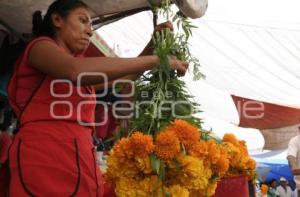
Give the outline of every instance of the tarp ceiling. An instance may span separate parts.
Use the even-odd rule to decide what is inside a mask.
[[[114,21],[118,19],[141,11],[142,10],[150,10],[150,6],[159,6],[162,2],[162,0],[118,0],[81,0],[89,6],[93,19],[93,23],[96,28],[102,26],[98,23],[105,24],[109,21]],[[42,11],[42,15],[46,13],[48,6],[55,0],[42,0],[44,1],[36,0],[0,0],[0,22],[1,22],[18,32],[25,33],[31,33],[31,23],[32,15],[36,10]],[[173,2],[178,6],[183,14],[190,17],[194,18],[198,18],[202,16],[205,12],[207,8],[207,0],[175,0],[171,2]]]
[[[38,10],[45,14],[49,5],[54,1],[52,0],[28,0],[24,1],[16,0],[0,0],[0,18],[8,25],[13,28],[18,32],[27,33],[31,33],[31,23],[33,11],[34,12]],[[101,16],[114,13],[128,10],[147,6],[147,0],[130,0],[130,2],[124,3],[127,0],[119,0],[115,1],[107,0],[83,0],[91,8],[92,12],[92,16],[97,16],[101,15]]]

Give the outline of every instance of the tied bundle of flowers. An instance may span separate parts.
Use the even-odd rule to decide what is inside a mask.
[[[135,132],[129,137],[124,138],[119,141],[109,153],[107,164],[108,168],[106,175],[106,179],[115,183],[116,187],[115,191],[117,196],[123,197],[138,196],[212,196],[215,192],[218,182],[222,177],[240,174],[249,169],[249,166],[245,167],[248,163],[234,166],[234,156],[240,158],[245,156],[245,145],[240,143],[232,134],[225,134],[224,141],[220,143],[213,140],[206,140],[201,139],[201,133],[197,127],[183,120],[176,119],[154,136],[141,133],[142,132]],[[225,140],[232,139],[236,140],[230,142]]]
[[[110,152],[108,158],[107,163],[108,169],[106,175],[107,180],[113,181],[116,186],[115,193],[119,196],[167,196],[184,196],[188,197],[192,193],[204,190],[208,187],[209,181],[212,174],[211,169],[205,166],[203,160],[188,154],[194,147],[200,139],[200,133],[196,127],[183,120],[176,120],[158,133],[153,140],[152,135],[147,135],[140,132],[135,132],[129,137],[121,139]]]
[[[256,162],[249,156],[246,145],[245,141],[240,141],[232,134],[225,134],[223,138],[222,146],[226,151],[229,157],[230,165],[230,167],[227,173],[227,176],[242,175],[244,175],[248,177],[248,179],[254,181],[256,176],[256,170],[255,172],[256,166]]]

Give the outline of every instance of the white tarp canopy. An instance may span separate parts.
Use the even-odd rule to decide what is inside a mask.
[[[32,14],[38,10],[44,14],[46,14],[48,6],[55,0],[0,0],[0,24],[3,23],[18,32],[23,33],[31,33],[31,28]],[[112,16],[113,14],[117,14],[127,12],[126,15],[130,14],[126,11],[133,11],[138,12],[141,10],[149,10],[151,6],[156,6],[161,4],[162,0],[96,0],[81,0],[89,6],[93,19],[99,19],[103,24],[104,20],[104,16]],[[207,0],[178,0],[174,1],[184,15],[194,18],[198,18],[202,16],[205,12],[207,8]],[[110,20],[118,18],[123,16],[117,16]]]
[[[192,22],[199,27],[194,32],[190,41],[192,53],[200,60],[203,73],[207,76],[205,81],[192,82],[189,76],[185,77],[189,88],[195,97],[196,101],[201,104],[204,111],[201,115],[206,123],[205,127],[220,131],[220,135],[226,132],[232,131],[240,138],[246,140],[253,150],[263,146],[263,139],[258,130],[252,130],[235,127],[229,123],[238,124],[238,114],[230,96],[230,94],[271,103],[300,108],[300,13],[298,9],[300,5],[299,0],[288,0],[284,1],[274,0],[211,0],[205,16]],[[120,56],[136,56],[142,49],[150,38],[153,29],[151,12],[144,12],[101,28],[98,32]]]

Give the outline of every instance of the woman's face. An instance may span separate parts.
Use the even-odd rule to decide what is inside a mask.
[[[64,17],[65,18],[60,17],[60,19],[54,20],[54,24],[57,28],[56,35],[57,40],[65,46],[71,53],[75,54],[79,54],[84,52],[87,48],[90,42],[90,36],[91,38],[93,31],[92,33],[91,18],[89,12],[86,8],[81,7],[70,11],[68,16]]]

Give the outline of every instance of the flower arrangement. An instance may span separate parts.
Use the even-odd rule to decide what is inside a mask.
[[[195,79],[205,78],[199,68],[199,61],[191,55],[188,46],[188,38],[193,35],[191,29],[195,27],[181,13],[171,14],[171,0],[161,0],[162,13],[167,16],[167,21],[173,21],[183,33],[175,33],[167,29],[155,33],[152,37],[154,52],[160,59],[160,65],[140,78],[136,83],[134,100],[136,104],[135,114],[130,121],[128,132],[124,132],[125,136],[122,137],[123,132],[119,132],[117,141],[108,156],[107,165],[106,180],[115,183],[115,194],[120,197],[141,197],[145,196],[164,197],[191,197],[212,196],[215,192],[218,181],[223,177],[228,177],[238,175],[245,175],[252,181],[255,176],[255,161],[250,158],[244,141],[239,141],[233,134],[227,134],[223,137],[223,141],[218,141],[211,137],[205,132],[201,130],[201,120],[193,115],[199,111],[197,103],[192,101],[183,81],[179,79],[180,74],[169,69],[169,59],[175,56],[177,59],[189,62],[192,66]],[[154,15],[158,14],[158,8],[153,7]]]
[[[218,180],[223,177],[245,174],[250,180],[255,178],[255,161],[249,157],[246,147],[245,142],[237,140],[235,136],[231,134],[226,134],[221,142],[212,139],[204,140],[198,128],[184,120],[176,119],[163,129],[158,132],[156,136],[148,135],[138,131],[132,133],[131,137],[123,138],[113,147],[109,154],[107,162],[108,169],[106,175],[106,179],[115,183],[116,187],[115,191],[117,196],[121,197],[148,196],[170,196],[175,197],[212,196],[215,192]]]

